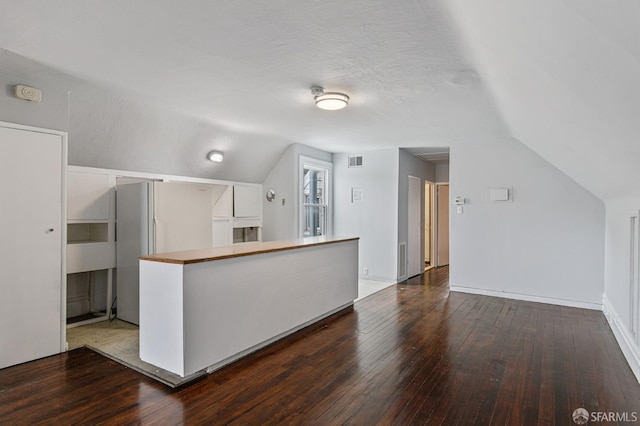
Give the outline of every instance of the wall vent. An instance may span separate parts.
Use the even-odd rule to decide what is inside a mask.
[[[349,168],[356,167],[362,167],[363,165],[363,157],[361,156],[349,156],[348,159],[349,160],[348,165]]]
[[[406,278],[407,272],[407,267],[406,246],[407,248],[406,242],[401,242],[403,243],[399,243],[398,254],[398,279],[402,279]]]

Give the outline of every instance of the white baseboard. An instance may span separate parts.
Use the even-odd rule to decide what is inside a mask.
[[[450,285],[450,291],[475,294],[518,300],[556,305],[581,308],[602,311],[602,304],[561,299],[552,298],[522,294],[497,291],[460,286]]]
[[[399,281],[395,278],[392,278],[380,276],[370,275],[361,275],[358,277],[360,280],[375,281],[390,283],[396,283]]]
[[[603,296],[603,312],[613,332],[614,336],[637,380],[640,382],[640,348],[635,343],[628,329],[624,324],[620,317],[612,306],[605,293]]]

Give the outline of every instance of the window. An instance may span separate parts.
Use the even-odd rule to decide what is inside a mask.
[[[331,172],[332,171],[331,164],[309,158],[301,157],[301,185],[300,234],[303,237],[308,237],[326,235],[331,234],[330,186]]]

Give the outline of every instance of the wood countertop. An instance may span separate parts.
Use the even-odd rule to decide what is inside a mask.
[[[139,259],[142,260],[178,264],[189,264],[205,262],[275,252],[315,246],[349,241],[358,240],[358,237],[347,237],[321,236],[296,239],[264,242],[259,242],[243,243],[230,246],[174,252],[156,254],[154,255],[140,256]]]

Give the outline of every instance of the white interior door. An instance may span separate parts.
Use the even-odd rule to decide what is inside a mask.
[[[421,254],[422,226],[421,208],[422,200],[421,195],[422,191],[420,178],[409,176],[408,179],[408,226],[407,249],[407,266],[408,278],[417,275],[424,271],[424,261]]]
[[[63,336],[61,308],[62,296],[62,252],[64,231],[63,226],[63,185],[64,141],[61,135],[11,128],[0,125],[0,333],[0,368],[59,353]]]
[[[449,184],[436,185],[437,191],[437,257],[437,266],[449,265]]]

